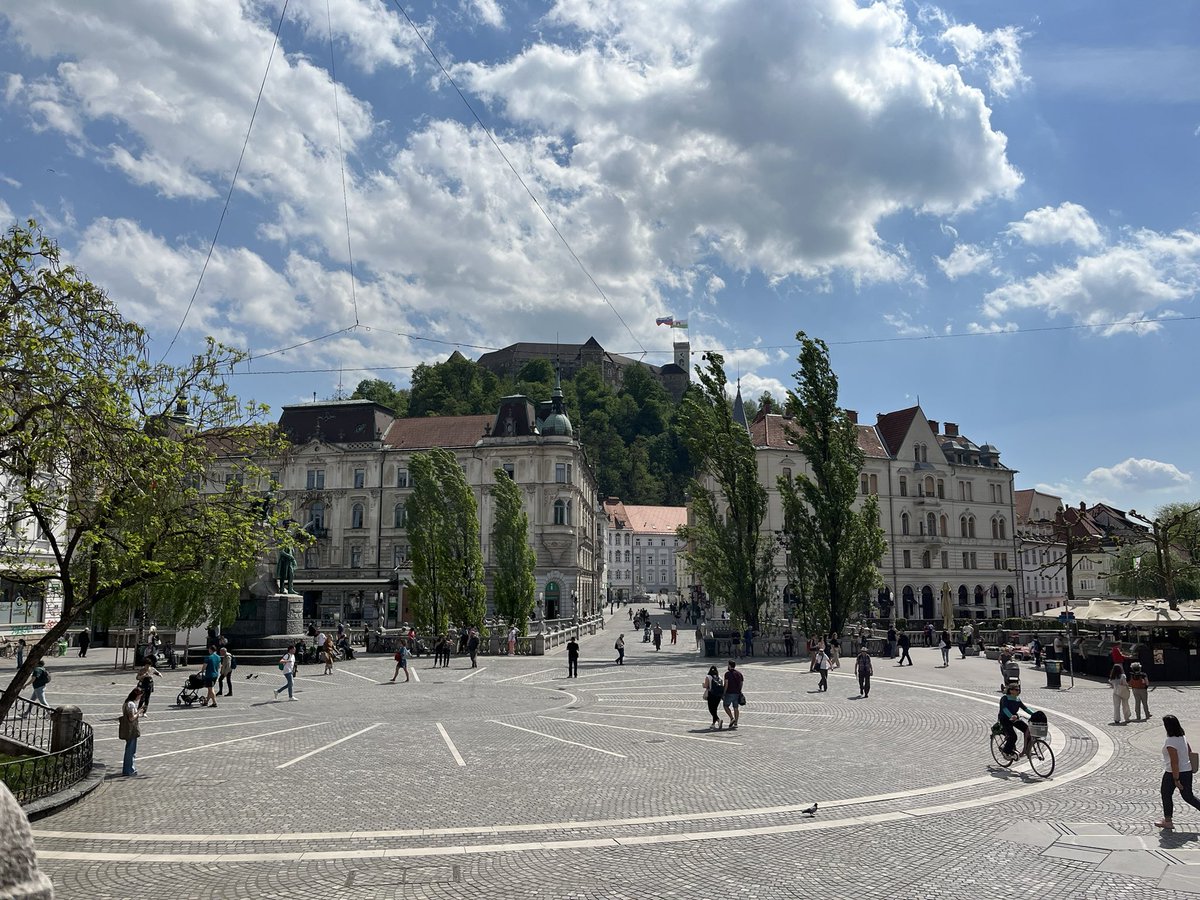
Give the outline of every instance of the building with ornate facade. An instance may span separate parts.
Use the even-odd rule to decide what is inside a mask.
[[[940,620],[943,590],[949,590],[955,617],[984,619],[1017,616],[1017,551],[1013,489],[1014,471],[1001,463],[1000,451],[992,444],[977,444],[960,433],[957,424],[928,419],[918,405],[903,410],[879,414],[874,425],[859,423],[857,413],[849,410],[865,460],[860,475],[860,498],[876,494],[887,547],[879,567],[885,583],[876,596],[862,600],[874,616],[894,603],[896,617],[911,620]],[[783,509],[776,479],[812,470],[792,439],[794,423],[783,415],[761,410],[748,429],[758,457],[759,479],[768,492],[768,510],[762,528],[777,536],[783,530]],[[777,558],[777,595],[783,593],[787,560],[781,548]]]
[[[367,400],[326,401],[284,407],[278,425],[293,445],[286,457],[268,462],[275,485],[275,502],[285,504],[293,519],[315,536],[314,544],[298,556],[295,587],[304,597],[305,621],[391,626],[413,621],[406,594],[411,573],[406,505],[411,494],[410,464],[414,454],[440,447],[456,455],[477,502],[490,615],[494,568],[490,548],[494,509],[490,489],[498,469],[521,485],[530,522],[529,541],[537,555],[536,578],[541,616],[550,619],[588,614],[600,608],[603,533],[595,477],[563,407],[561,390],[551,400],[539,405],[523,397],[504,397],[496,415],[399,418],[383,406]]]
[[[605,540],[604,596],[611,601],[626,602],[642,594],[663,593],[675,597],[679,591],[677,556],[681,557],[685,543],[678,535],[678,529],[687,524],[687,507],[625,505],[619,498],[609,497],[603,501]]]
[[[59,622],[62,609],[62,588],[57,578],[30,584],[20,576],[34,572],[57,572],[57,566],[48,537],[22,499],[24,492],[16,482],[0,474],[0,638],[35,640],[41,637],[47,628]],[[54,530],[60,543],[65,539],[66,518],[65,511],[55,524]]]

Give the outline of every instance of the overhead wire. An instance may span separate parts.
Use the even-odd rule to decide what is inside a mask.
[[[345,159],[340,122],[340,110],[339,106],[334,44],[330,4],[330,0],[326,0],[327,20],[330,56],[330,77],[333,93],[335,119],[345,223],[351,297],[355,324],[359,324],[359,313],[357,305],[353,254],[345,168]]]
[[[260,105],[269,73],[277,47],[290,0],[284,0],[270,50],[236,166],[231,178],[223,206],[203,264],[195,286],[175,333],[159,361],[163,361],[173,348],[181,333],[200,290],[213,253],[234,192]]]
[[[398,9],[447,81],[453,88],[497,152],[521,185],[535,206],[548,223],[565,248],[596,291],[608,306],[644,354],[648,352],[638,339],[623,317],[574,250],[569,242],[500,145],[490,128],[486,125],[455,80],[450,74],[419,28],[409,15],[399,0],[391,0],[392,4]]]

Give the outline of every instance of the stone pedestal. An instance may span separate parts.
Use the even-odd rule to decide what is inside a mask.
[[[52,727],[51,752],[57,752],[68,748],[77,743],[80,739],[83,714],[80,708],[76,706],[59,706],[53,710],[51,715]]]
[[[272,663],[289,644],[303,637],[303,598],[300,594],[273,593],[243,601],[241,613],[235,622],[223,630],[224,635],[229,638],[231,649],[240,663]]]

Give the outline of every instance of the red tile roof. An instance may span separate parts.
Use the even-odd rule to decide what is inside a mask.
[[[396,419],[388,429],[383,438],[384,445],[393,449],[424,450],[435,448],[457,449],[474,446],[485,435],[485,427],[493,423],[494,415],[471,415],[467,416],[442,416]]]
[[[791,433],[798,428],[793,420],[780,414],[759,415],[750,426],[751,441],[754,447],[795,451],[796,446],[791,437]],[[875,458],[887,458],[887,453],[874,426],[858,424],[857,429],[857,443],[865,456]]]
[[[898,456],[904,441],[912,424],[920,410],[919,406],[914,406],[906,409],[878,415],[876,425],[884,446],[893,457]]]
[[[687,508],[668,506],[644,506],[622,505],[628,517],[627,527],[632,531],[666,534],[674,534],[678,528],[687,524]]]

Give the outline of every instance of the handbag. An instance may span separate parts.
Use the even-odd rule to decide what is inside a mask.
[[[1188,747],[1188,755],[1191,768],[1191,772],[1196,773],[1200,767],[1200,753],[1191,750],[1190,745]]]
[[[745,693],[744,692],[740,694],[740,705],[743,706],[747,705],[748,703]]]

